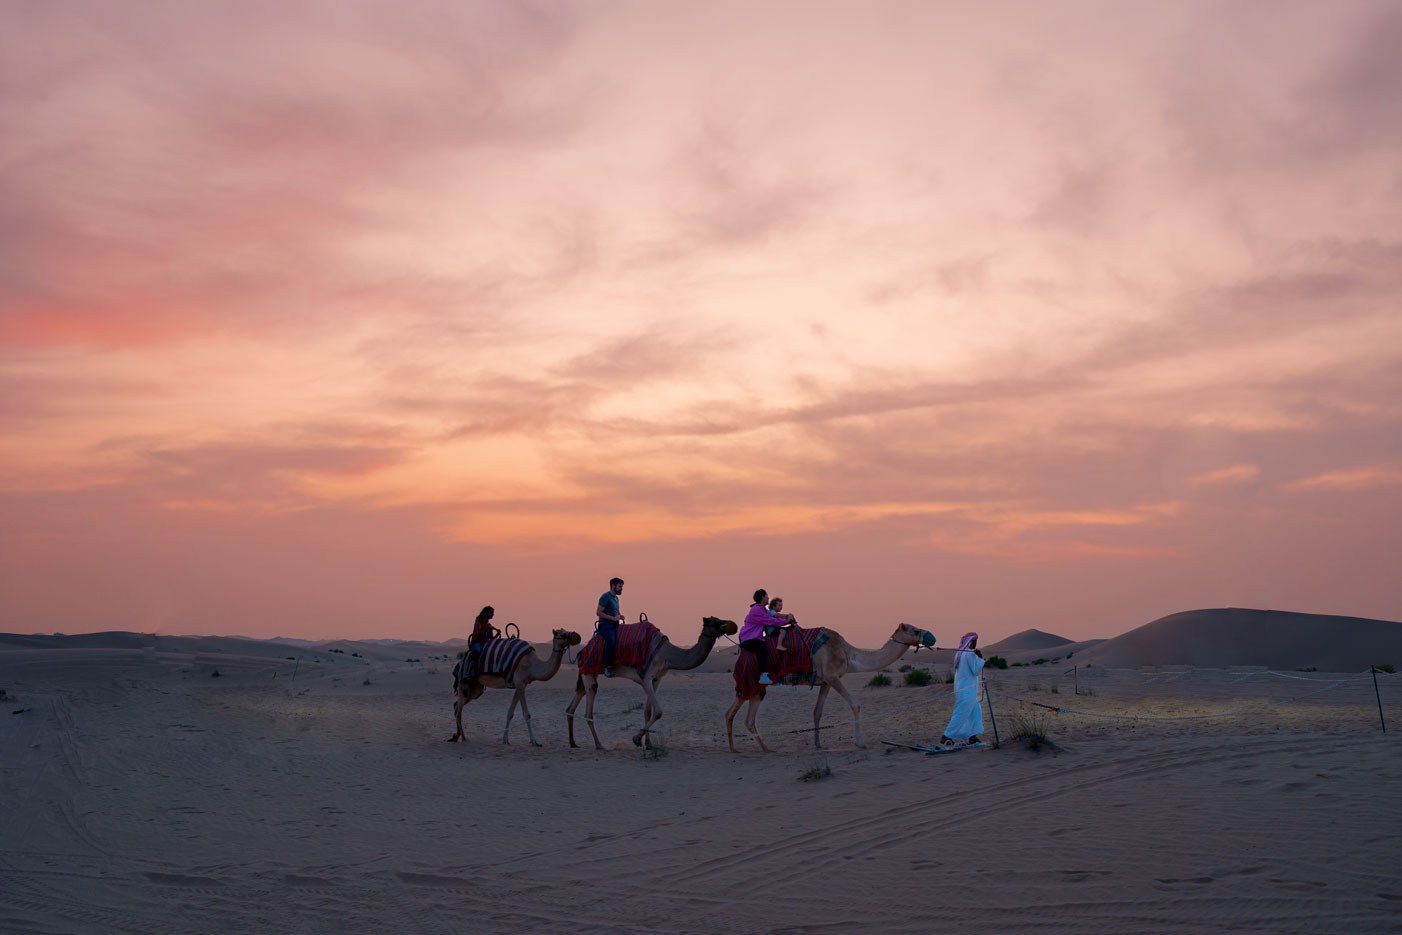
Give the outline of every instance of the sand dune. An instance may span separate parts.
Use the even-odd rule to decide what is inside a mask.
[[[1115,666],[1182,665],[1206,667],[1257,666],[1286,669],[1314,667],[1322,671],[1356,672],[1376,663],[1402,664],[1402,623],[1341,616],[1305,614],[1279,611],[1230,608],[1188,611],[1167,616],[1076,654],[1076,661]]]
[[[1037,650],[1051,649],[1073,643],[1069,639],[1042,631],[1031,627],[995,643],[981,646],[985,652],[995,654],[1019,653]]]

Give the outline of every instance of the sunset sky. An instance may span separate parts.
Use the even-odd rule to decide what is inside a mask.
[[[483,603],[539,640],[555,625],[586,631],[609,576],[624,576],[623,613],[645,612],[681,645],[693,642],[703,614],[740,618],[757,586],[780,595],[799,618],[875,646],[901,621],[928,627],[947,645],[972,628],[990,641],[1031,626],[1076,639],[1115,635],[1170,612],[1223,605],[1402,619],[1402,6],[1394,2],[539,2],[0,2],[0,629],[442,639],[465,635]]]

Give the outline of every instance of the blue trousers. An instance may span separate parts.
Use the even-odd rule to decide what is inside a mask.
[[[605,667],[613,667],[616,651],[618,623],[614,621],[598,621],[596,625],[597,631],[603,640],[603,663]]]

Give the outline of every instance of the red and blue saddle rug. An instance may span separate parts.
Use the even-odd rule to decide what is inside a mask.
[[[640,666],[645,662],[655,647],[664,637],[660,630],[648,621],[632,624],[626,624],[618,627],[614,666]],[[604,644],[600,635],[596,632],[580,653],[578,659],[578,669],[580,674],[598,675],[604,670],[603,656]]]
[[[515,638],[498,638],[488,642],[478,657],[478,664],[475,672],[466,671],[471,662],[471,653],[466,654],[454,670],[454,677],[460,681],[467,677],[476,678],[485,675],[508,677],[525,654],[533,650],[533,645],[524,640]]]
[[[828,632],[822,627],[808,628],[796,627],[789,630],[785,650],[780,653],[776,648],[776,637],[767,637],[771,679],[777,684],[782,683],[794,685],[806,684],[812,686],[815,678],[812,665],[812,654],[828,640]],[[738,655],[733,672],[738,694],[742,699],[749,699],[759,692],[762,687],[759,683],[760,672],[754,654],[742,649]]]

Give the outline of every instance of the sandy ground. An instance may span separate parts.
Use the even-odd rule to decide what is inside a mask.
[[[573,669],[529,689],[541,748],[529,747],[519,712],[507,747],[499,743],[509,695],[495,690],[466,709],[467,743],[443,743],[452,730],[448,664],[345,660],[330,664],[141,649],[0,649],[0,801],[0,930],[7,933],[344,932],[1395,932],[1402,928],[1402,737],[1380,731],[1371,681],[1314,673],[1190,669],[1075,671],[1047,666],[993,673],[993,701],[1004,746],[934,757],[881,744],[938,738],[951,709],[948,685],[865,687],[866,675],[848,679],[862,708],[869,749],[854,749],[851,711],[831,697],[820,753],[807,732],[815,693],[805,688],[772,689],[759,721],[777,752],[766,756],[746,737],[729,753],[722,718],[732,694],[728,675],[673,673],[661,686],[665,714],[657,756],[635,749],[628,738],[640,722],[641,689],[617,680],[602,683],[597,721],[607,749],[568,747],[563,710],[573,690]],[[1054,744],[1035,752],[1007,739],[1016,727],[1042,729]],[[1384,712],[1402,732],[1402,683],[1383,683]]]

